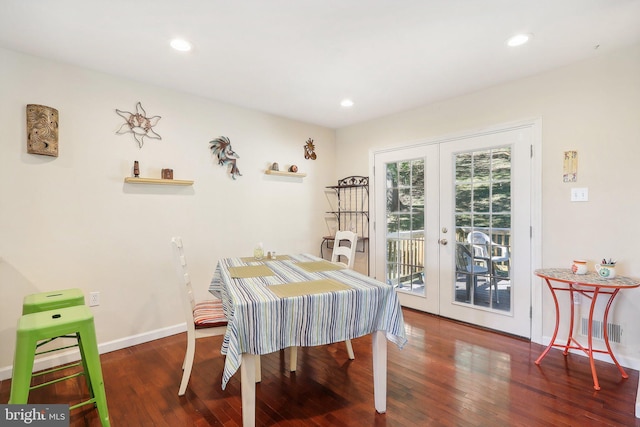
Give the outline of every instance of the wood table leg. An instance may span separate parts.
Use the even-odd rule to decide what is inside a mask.
[[[243,353],[240,367],[241,377],[241,390],[242,412],[243,427],[254,427],[256,419],[255,415],[256,399],[256,357],[260,357],[255,355],[247,353]]]
[[[373,362],[374,399],[375,408],[378,413],[386,413],[387,379],[387,343],[384,331],[377,331],[373,333],[372,340]]]
[[[260,383],[261,381],[261,357],[259,356],[257,356],[254,358],[255,362],[255,383]]]
[[[296,346],[292,346],[291,348],[290,346],[290,372],[295,372],[297,368],[297,352],[298,348]]]

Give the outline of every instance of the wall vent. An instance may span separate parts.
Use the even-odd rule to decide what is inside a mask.
[[[607,323],[607,331],[609,342],[616,343],[622,343],[622,334],[623,330],[622,325],[611,323]],[[592,322],[593,328],[592,326],[593,339],[604,340],[604,333],[603,322],[599,320],[593,320]],[[587,318],[581,318],[581,322],[580,335],[587,337],[588,333],[588,326],[589,322]]]

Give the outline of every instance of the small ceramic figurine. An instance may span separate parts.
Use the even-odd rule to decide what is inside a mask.
[[[290,172],[296,173],[298,171],[298,167],[295,165],[291,165],[289,169],[289,173]]]
[[[171,169],[162,169],[161,172],[162,179],[166,179],[171,180],[173,179],[173,170]]]
[[[277,162],[274,162],[271,167],[271,170],[275,171],[279,171],[279,166]]]
[[[139,163],[138,161],[134,161],[134,165],[133,169],[134,177],[139,177]]]

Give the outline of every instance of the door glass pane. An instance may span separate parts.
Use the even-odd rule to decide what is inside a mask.
[[[490,180],[490,176],[489,172],[491,167],[491,151],[479,151],[472,153],[472,165],[473,181],[477,183],[482,182],[487,182]]]
[[[410,185],[411,173],[411,165],[409,161],[398,162],[398,168],[399,178],[398,182],[399,186],[403,187],[407,187]]]
[[[489,212],[490,208],[490,203],[491,201],[489,196],[490,192],[489,184],[485,183],[475,183],[472,185],[473,203],[473,212]]]
[[[471,161],[472,157],[470,153],[461,153],[456,156],[455,162],[455,166],[456,182],[466,182],[470,181],[471,175],[471,171],[472,163]]]
[[[455,210],[457,213],[470,212],[471,210],[471,197],[472,193],[470,184],[463,183],[456,183],[455,196],[456,203]]]
[[[511,209],[511,201],[510,182],[496,182],[492,184],[492,189],[491,193],[492,195],[493,204],[492,208],[494,213],[501,212],[509,212]]]
[[[455,154],[455,214],[456,238],[454,300],[459,303],[510,313],[513,305],[510,279],[511,207],[511,147],[502,147],[494,149],[467,152]]]
[[[387,196],[386,211],[386,281],[400,291],[423,295],[425,290],[424,281],[424,233],[425,213],[424,159],[414,159],[386,164],[386,192]]]

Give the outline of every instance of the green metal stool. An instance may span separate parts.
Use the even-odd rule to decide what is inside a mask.
[[[27,404],[30,389],[51,384],[69,378],[65,377],[32,387],[31,380],[35,354],[39,342],[62,336],[74,334],[77,336],[84,371],[91,394],[90,399],[70,407],[72,409],[89,404],[93,404],[97,407],[100,420],[103,426],[110,426],[106,397],[95,331],[93,315],[90,309],[85,305],[79,305],[23,315],[18,321],[16,345],[13,367],[9,404]]]
[[[44,311],[85,304],[85,300],[83,292],[80,289],[75,288],[69,289],[31,294],[24,297],[23,301],[22,314],[24,315]]]
[[[85,299],[82,290],[75,288],[70,289],[57,290],[32,294],[25,296],[23,300],[22,313],[23,315],[67,307],[76,306],[85,304]],[[73,344],[59,347],[35,353],[38,355],[71,348],[78,347],[77,336],[74,334],[61,337],[53,337],[47,340],[37,343],[37,349],[59,338],[71,338],[77,341]],[[76,367],[83,365],[83,370],[79,374],[75,374],[59,379],[62,380],[77,376],[87,371],[84,361],[81,362],[52,369],[32,375],[32,377],[53,373],[64,369]],[[85,377],[92,397],[93,393],[89,378]],[[50,384],[46,382],[44,385]]]
[[[25,296],[23,300],[22,313],[23,315],[62,308],[86,304],[85,303],[83,291],[77,288],[63,290],[53,291],[32,294]],[[79,346],[76,344],[37,353],[35,355],[46,353]],[[38,344],[39,347],[61,337],[53,337],[48,340]],[[62,338],[76,338],[75,334],[71,336],[65,336]]]

